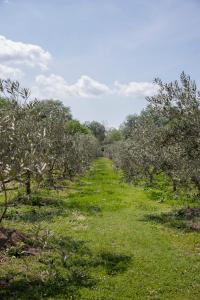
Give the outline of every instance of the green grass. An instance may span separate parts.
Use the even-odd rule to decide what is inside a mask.
[[[94,162],[89,172],[79,180],[71,184],[62,191],[52,191],[42,190],[35,197],[33,203],[24,201],[19,205],[9,209],[7,218],[4,222],[4,226],[16,228],[24,232],[32,232],[32,236],[42,244],[45,240],[47,245],[38,255],[26,257],[15,255],[16,248],[7,253],[0,269],[0,278],[7,278],[9,283],[7,287],[0,290],[0,299],[86,299],[97,300],[154,299],[185,300],[200,299],[200,237],[197,231],[187,231],[177,226],[173,226],[174,222],[162,220],[162,215],[166,215],[172,208],[169,201],[161,203],[155,200],[151,200],[149,194],[141,188],[130,186],[122,182],[120,173],[113,170],[111,161],[102,158]],[[48,201],[38,207],[41,196]]]

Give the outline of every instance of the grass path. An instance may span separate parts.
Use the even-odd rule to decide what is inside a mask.
[[[88,206],[93,205],[101,208],[102,214],[89,217],[83,230],[78,230],[77,235],[90,243],[90,247],[97,253],[101,251],[117,254],[125,255],[131,257],[132,261],[125,272],[105,277],[94,292],[86,293],[86,299],[186,299],[200,299],[200,257],[198,252],[198,248],[200,241],[198,234],[194,233],[185,234],[176,230],[167,228],[145,220],[146,215],[170,209],[166,205],[150,201],[142,190],[125,184],[119,183],[119,174],[115,173],[112,168],[111,163],[105,159],[101,159],[94,164],[93,169],[83,181],[83,185],[79,189],[78,196],[75,201],[82,201],[84,205]]]
[[[95,259],[96,264],[83,266],[89,269],[92,276],[97,281],[93,287],[79,287],[79,296],[69,298],[63,294],[51,296],[47,299],[86,299],[97,300],[154,299],[185,300],[200,299],[200,238],[198,234],[193,232],[187,233],[148,220],[146,216],[170,210],[171,206],[148,199],[147,194],[141,189],[120,182],[120,174],[113,170],[111,162],[106,159],[98,159],[93,165],[89,173],[73,185],[70,193],[66,198],[66,192],[61,192],[59,196],[65,203],[65,208],[67,215],[54,216],[51,221],[43,219],[41,222],[42,226],[47,227],[63,237],[70,236],[77,240],[83,240]],[[15,222],[15,226],[27,228],[31,225],[25,222]]]

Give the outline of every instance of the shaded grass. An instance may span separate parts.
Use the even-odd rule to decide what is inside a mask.
[[[188,208],[183,208],[159,214],[149,214],[145,216],[144,220],[151,221],[158,223],[177,229],[187,231],[200,231],[200,208],[194,207],[186,207]]]
[[[48,247],[52,250],[42,254],[31,267],[24,258],[23,263],[27,266],[26,271],[17,271],[15,268],[9,271],[4,280],[7,284],[0,292],[1,299],[38,299],[50,297],[54,297],[58,299],[61,297],[65,297],[71,299],[78,299],[79,295],[79,289],[84,287],[91,288],[97,283],[91,276],[85,266],[86,265],[85,261],[92,259],[91,255],[83,241],[76,241],[69,237],[61,238],[56,237],[48,243]],[[18,266],[23,267],[20,264],[20,260],[18,258]]]
[[[95,266],[104,266],[108,275],[112,275],[117,273],[120,272],[125,272],[128,268],[132,259],[130,256],[119,254],[108,252],[101,252],[97,257],[94,263]]]
[[[54,208],[50,207],[43,209],[45,208],[38,208],[40,209],[31,206],[27,207],[28,206],[24,207],[26,208],[20,207],[20,209],[10,209],[5,219],[8,220],[15,222],[17,221],[20,222],[37,223],[43,221],[49,222],[53,220],[55,218],[59,216],[63,216],[66,215],[66,211],[65,211],[61,208]]]

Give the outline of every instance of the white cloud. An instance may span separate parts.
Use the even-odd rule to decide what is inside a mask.
[[[65,99],[69,97],[91,98],[100,97],[107,95],[112,95],[131,98],[151,96],[156,93],[157,89],[155,85],[149,82],[131,82],[124,84],[117,82],[110,86],[104,83],[99,82],[86,75],[82,75],[75,83],[71,84],[67,83],[63,77],[53,74],[47,76],[40,74],[35,79],[35,83],[32,89],[32,93],[35,97],[42,98],[56,98]],[[19,42],[15,42],[6,38],[6,37],[0,35],[0,78],[20,79],[24,74],[22,70],[18,68],[19,64],[21,68],[26,66],[33,67],[39,67],[43,70],[46,69],[51,58],[50,53],[46,51],[38,45],[30,44]]]
[[[143,97],[150,96],[154,95],[157,91],[157,87],[155,84],[148,82],[130,82],[126,84],[120,84],[119,82],[115,82],[115,86],[117,90],[118,93],[123,96],[129,97],[133,96],[134,97]]]
[[[106,94],[110,94],[112,92],[108,86],[93,79],[88,76],[84,75],[80,77],[77,82],[73,84],[69,84],[65,81],[63,77],[53,74],[49,75],[51,76],[38,75],[36,78],[36,84],[33,88],[33,92],[34,96],[39,97],[61,98],[62,99],[71,96],[86,98],[98,97]]]
[[[98,97],[102,97],[106,95],[112,95],[124,97],[135,98],[139,98],[154,95],[157,91],[157,87],[153,83],[147,82],[130,82],[126,84],[122,84],[118,82],[116,82],[111,86],[99,82],[85,75],[81,76],[76,82],[72,84],[68,84],[63,77],[53,74],[48,76],[42,75],[38,75],[35,80],[35,85],[32,90],[34,96],[40,98],[56,98],[65,99],[69,97],[92,98]]]
[[[0,78],[3,79],[11,78],[12,79],[20,79],[22,78],[24,74],[21,70],[17,68],[13,68],[5,65],[0,64]]]
[[[71,89],[80,96],[83,97],[87,97],[100,96],[105,94],[109,94],[111,91],[107,85],[99,82],[85,75],[83,75],[75,84],[71,86]]]
[[[7,64],[15,64],[26,65],[31,67],[35,67],[38,66],[42,69],[46,69],[48,64],[51,57],[50,53],[41,48],[41,47],[37,45],[24,43],[20,42],[15,42],[6,38],[5,37],[0,35],[0,63]]]

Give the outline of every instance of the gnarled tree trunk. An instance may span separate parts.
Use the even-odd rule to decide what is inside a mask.
[[[6,214],[8,207],[8,200],[6,186],[5,182],[3,180],[1,181],[2,187],[2,189],[4,193],[4,208],[2,213],[0,217],[0,223],[1,223]]]

